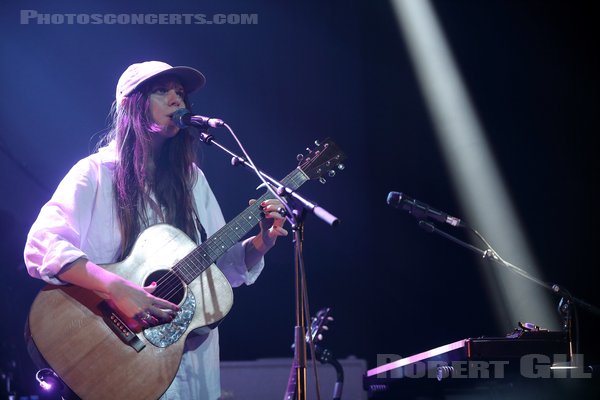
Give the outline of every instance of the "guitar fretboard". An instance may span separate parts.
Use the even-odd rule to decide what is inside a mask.
[[[177,263],[171,270],[188,285],[203,272],[236,243],[248,234],[259,222],[262,218],[259,204],[263,201],[274,197],[269,190],[252,205],[248,207],[241,213],[224,226]],[[298,188],[310,178],[298,167],[282,180],[282,184],[294,190]]]

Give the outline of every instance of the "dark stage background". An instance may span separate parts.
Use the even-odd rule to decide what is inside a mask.
[[[0,338],[2,371],[11,371],[21,392],[35,391],[34,370],[23,348],[22,330],[30,303],[43,284],[27,277],[22,260],[22,249],[29,226],[64,174],[77,161],[90,153],[104,127],[118,77],[129,63],[152,59],[196,67],[207,76],[207,86],[194,96],[194,112],[222,118],[233,127],[258,165],[270,174],[281,178],[296,166],[295,156],[318,138],[332,137],[347,154],[346,169],[324,185],[308,182],[300,191],[338,216],[343,222],[333,229],[310,216],[306,223],[305,254],[311,309],[331,306],[335,317],[326,344],[340,358],[355,355],[374,367],[378,353],[410,355],[467,337],[502,336],[517,326],[497,323],[477,256],[454,244],[420,230],[411,216],[386,206],[386,196],[390,190],[402,191],[457,216],[464,215],[436,140],[429,114],[388,1],[229,1],[225,2],[159,1],[3,1],[0,7],[0,74],[2,78],[0,149],[0,264],[5,283],[0,295],[4,311]],[[597,283],[598,180],[595,138],[598,128],[598,12],[590,1],[449,1],[433,2],[480,117],[544,280],[560,283],[592,304],[600,305]],[[267,255],[267,267],[256,285],[236,289],[234,308],[221,325],[221,353],[224,361],[289,356],[294,324],[293,245],[286,237]],[[48,13],[149,13],[258,14],[258,25],[48,25],[20,23],[20,9]],[[249,172],[229,166],[229,159],[216,148],[204,147],[201,155],[203,168],[228,220],[239,213],[256,193],[257,180]],[[581,345],[587,360],[599,362],[598,317],[580,309]],[[235,148],[224,129],[213,132],[224,143]]]

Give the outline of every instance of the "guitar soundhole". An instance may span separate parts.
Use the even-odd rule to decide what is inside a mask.
[[[151,273],[146,279],[144,285],[147,286],[153,282],[157,282],[157,287],[153,294],[154,296],[162,298],[179,305],[183,300],[185,296],[185,285],[171,270],[159,270]]]

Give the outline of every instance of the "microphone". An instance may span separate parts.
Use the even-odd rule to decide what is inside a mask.
[[[441,222],[449,224],[456,227],[464,227],[465,225],[460,219],[449,215],[448,214],[434,208],[425,203],[407,196],[402,193],[392,191],[388,194],[387,199],[388,205],[405,210],[417,218],[422,219],[429,218]]]
[[[216,118],[211,118],[199,115],[192,115],[190,111],[184,108],[181,108],[174,112],[171,117],[174,122],[179,128],[183,129],[192,126],[200,128],[204,128],[209,127],[216,128],[224,125],[224,121]]]

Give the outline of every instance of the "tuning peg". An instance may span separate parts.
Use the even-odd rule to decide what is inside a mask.
[[[322,177],[320,177],[319,180],[320,183],[324,184],[326,183],[326,179]]]
[[[299,162],[303,160],[304,159],[304,155],[302,154],[298,154],[296,157],[297,161],[299,161]]]
[[[345,165],[341,163],[338,165],[338,169],[340,170],[344,170],[345,169]]]
[[[306,150],[310,155],[312,152],[312,150],[311,149],[307,147]]]
[[[319,342],[320,341],[323,340],[323,336],[322,334],[318,334],[316,338]]]
[[[329,170],[328,172],[328,176],[330,177],[334,177],[336,175],[336,171],[334,170]]]
[[[328,321],[332,321],[335,319],[333,317],[329,316],[327,318]]]
[[[320,142],[317,140],[315,140],[314,143],[316,146],[320,146]]]

